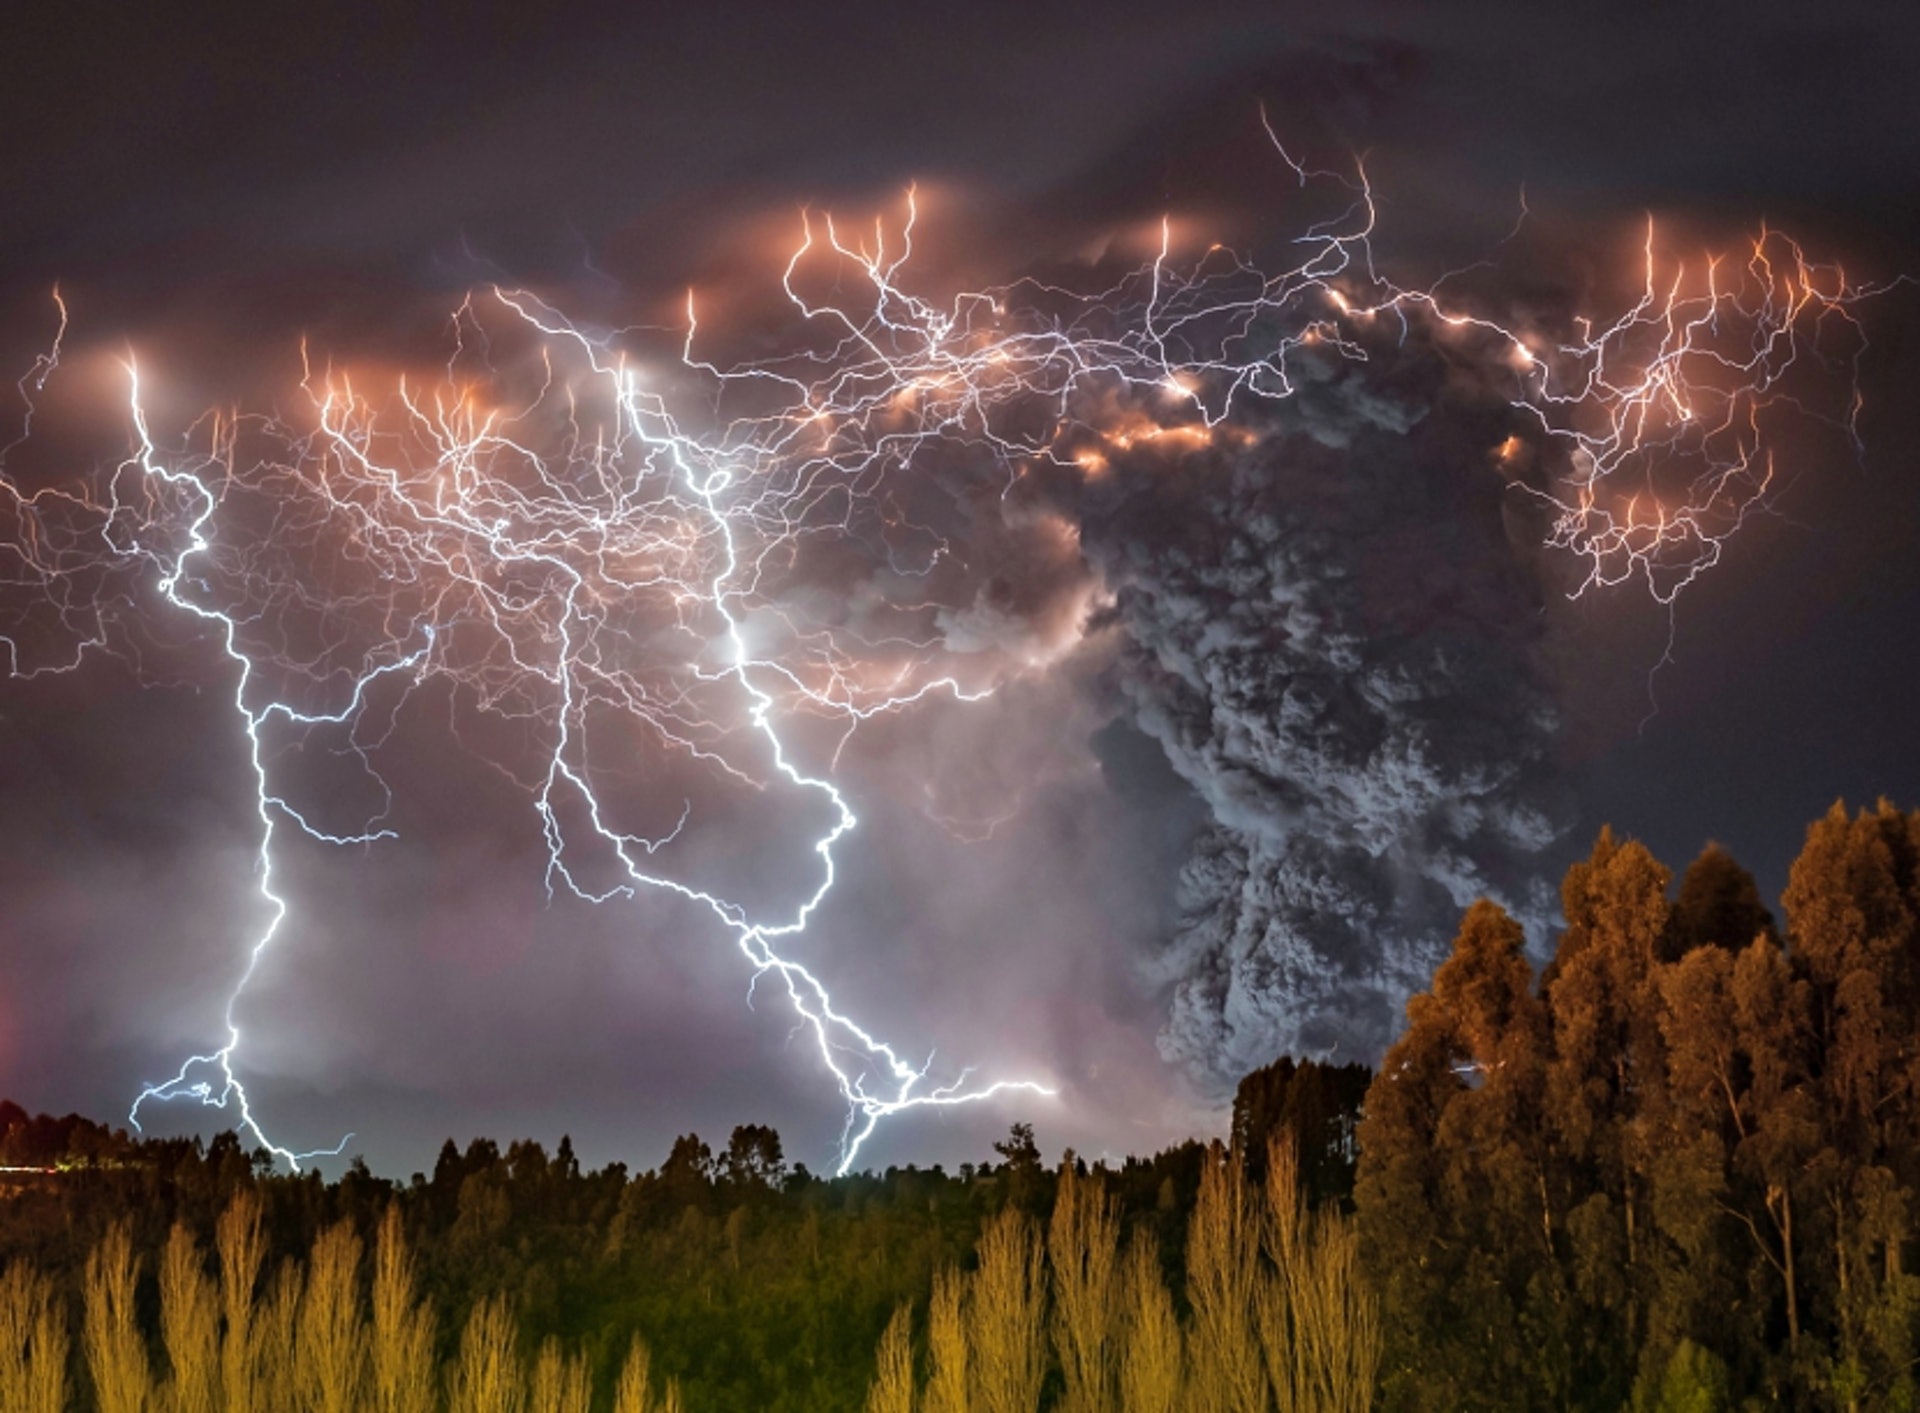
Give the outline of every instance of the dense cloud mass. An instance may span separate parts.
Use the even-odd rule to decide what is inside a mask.
[[[1556,716],[1532,659],[1539,618],[1526,558],[1507,536],[1510,488],[1489,451],[1502,437],[1497,410],[1444,376],[1435,351],[1412,347],[1362,363],[1332,362],[1292,400],[1259,413],[1267,422],[1251,446],[1172,462],[1152,453],[1118,463],[1114,482],[1089,488],[1082,544],[1113,597],[1111,623],[1126,639],[1117,670],[1128,713],[1205,803],[1208,819],[1179,878],[1179,926],[1153,969],[1174,991],[1161,1049],[1216,1090],[1281,1052],[1373,1057],[1394,1031],[1405,996],[1425,982],[1461,907],[1491,894],[1538,922],[1549,907],[1527,861],[1565,828],[1549,785]]]

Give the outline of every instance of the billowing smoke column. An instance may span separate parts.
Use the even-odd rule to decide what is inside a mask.
[[[1454,380],[1425,336],[1375,347],[1368,363],[1303,357],[1294,399],[1241,420],[1250,440],[1164,466],[1150,449],[1090,486],[1082,544],[1113,597],[1112,622],[1125,639],[1117,675],[1131,715],[1204,802],[1208,819],[1179,878],[1179,926],[1156,969],[1174,988],[1162,1049],[1216,1090],[1283,1051],[1370,1059],[1395,1027],[1406,994],[1426,983],[1452,920],[1471,899],[1492,894],[1537,921],[1548,907],[1528,860],[1558,834],[1549,774],[1556,717],[1532,659],[1538,632],[1537,543],[1511,537],[1512,485],[1492,452],[1514,420],[1506,405]]]
[[[1340,213],[1305,234],[1292,267],[1270,275],[1219,249],[1182,268],[1166,254],[1096,294],[1031,280],[934,304],[902,287],[913,223],[854,242],[810,225],[783,278],[799,328],[789,353],[743,364],[709,362],[694,313],[674,360],[642,360],[530,294],[495,289],[466,303],[446,367],[392,379],[311,367],[299,416],[209,415],[166,437],[153,430],[136,366],[127,365],[132,453],[98,474],[35,485],[0,464],[10,631],[0,636],[15,674],[73,668],[91,649],[125,650],[123,619],[155,610],[204,627],[220,651],[254,775],[262,927],[245,948],[222,1042],[140,1096],[235,1107],[263,1143],[240,1076],[245,986],[296,902],[278,891],[276,841],[294,829],[335,845],[389,838],[383,756],[414,693],[439,683],[455,735],[524,791],[546,850],[546,887],[604,903],[653,893],[688,905],[788,1000],[847,1106],[841,1165],[889,1115],[1040,1086],[1007,1076],[930,1078],[916,1051],[836,1008],[814,920],[858,819],[834,778],[840,745],[865,722],[937,694],[969,699],[1076,652],[1109,653],[1116,700],[1205,807],[1180,884],[1180,925],[1155,970],[1173,996],[1162,1048],[1214,1087],[1283,1050],[1365,1055],[1389,1036],[1402,995],[1425,980],[1450,913],[1486,892],[1538,919],[1546,908],[1527,859],[1557,835],[1549,763],[1554,717],[1534,665],[1536,545],[1570,555],[1579,590],[1634,582],[1667,603],[1765,501],[1773,473],[1762,435],[1806,352],[1834,336],[1855,350],[1857,287],[1763,234],[1743,268],[1661,278],[1649,241],[1645,294],[1618,319],[1544,340],[1384,280],[1371,266],[1372,197],[1364,182],[1325,177]],[[59,362],[59,342],[23,386],[29,406]],[[753,849],[713,848],[713,829],[753,833]]]

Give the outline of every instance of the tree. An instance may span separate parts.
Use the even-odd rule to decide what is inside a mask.
[[[590,1413],[592,1398],[591,1374],[586,1356],[580,1354],[568,1355],[561,1350],[558,1340],[550,1337],[542,1343],[537,1359],[531,1386],[530,1413]]]
[[[718,1170],[723,1181],[736,1188],[767,1192],[777,1190],[785,1180],[786,1170],[780,1137],[775,1129],[763,1125],[749,1124],[734,1127]]]
[[[1336,1065],[1284,1056],[1244,1077],[1236,1089],[1232,1117],[1232,1141],[1254,1183],[1264,1182],[1266,1157],[1274,1139],[1289,1134],[1298,1156],[1300,1180],[1309,1201],[1316,1204],[1351,1197],[1358,1152],[1356,1137],[1360,1112],[1373,1071],[1361,1063]]]
[[[1657,979],[1667,1070],[1664,1122],[1650,1146],[1647,1210],[1671,1257],[1659,1271],[1639,1360],[1635,1398],[1644,1402],[1653,1383],[1666,1377],[1684,1343],[1710,1354],[1719,1349],[1742,1360],[1745,1382],[1764,1383],[1754,1323],[1755,1290],[1768,1288],[1771,1279],[1748,1268],[1777,1250],[1762,1234],[1770,1224],[1757,1189],[1734,1175],[1732,1157],[1753,1129],[1752,1070],[1734,996],[1734,977],[1740,953],[1706,940],[1660,970]],[[1771,933],[1762,930],[1747,946],[1779,951]]]
[[[889,1321],[878,1350],[876,1378],[866,1401],[866,1413],[913,1413],[915,1402],[913,1366],[911,1304],[902,1304]]]
[[[344,1220],[323,1231],[312,1248],[305,1298],[301,1311],[296,1359],[300,1384],[312,1413],[354,1413],[361,1408],[367,1370],[367,1336],[358,1286],[362,1244],[350,1221]]]
[[[972,1406],[972,1364],[968,1324],[969,1292],[960,1272],[949,1267],[935,1274],[930,1302],[928,1336],[929,1374],[923,1406],[927,1413],[970,1413]]]
[[[258,1317],[256,1328],[255,1390],[260,1406],[275,1407],[275,1391],[296,1387],[300,1374],[296,1358],[306,1282],[304,1269],[290,1258],[282,1263],[273,1281],[271,1291]]]
[[[1240,1163],[1217,1142],[1209,1147],[1187,1245],[1187,1293],[1192,1312],[1189,1395],[1195,1407],[1218,1413],[1262,1413],[1267,1383],[1254,1324],[1255,1294],[1258,1275],[1259,1227]]]
[[[711,1195],[715,1166],[711,1148],[695,1134],[677,1137],[659,1172],[659,1180],[664,1197],[673,1207],[705,1209]]]
[[[1630,1396],[1633,1362],[1647,1335],[1647,1312],[1665,1267],[1665,1254],[1650,1243],[1650,1170],[1659,1149],[1651,1140],[1664,1124],[1666,1056],[1659,1024],[1657,972],[1674,929],[1667,894],[1672,875],[1637,841],[1620,842],[1603,829],[1588,860],[1570,867],[1561,893],[1567,926],[1543,983],[1551,1030],[1552,1054],[1546,1072],[1546,1111],[1571,1192],[1583,1194],[1570,1208],[1565,1230],[1574,1307],[1562,1324],[1573,1346],[1578,1384],[1617,1404]]]
[[[614,1413],[681,1413],[681,1400],[677,1382],[669,1380],[662,1396],[655,1398],[651,1378],[651,1355],[647,1344],[636,1336],[631,1343],[616,1389]]]
[[[371,1406],[378,1413],[432,1413],[435,1401],[434,1357],[435,1321],[431,1308],[418,1301],[413,1257],[406,1247],[398,1204],[389,1205],[379,1229],[372,1289],[370,1332],[370,1364]]]
[[[1073,1162],[1062,1162],[1047,1244],[1052,1275],[1054,1344],[1065,1384],[1062,1413],[1107,1413],[1114,1408],[1117,1343],[1114,1337],[1120,1293],[1118,1213],[1098,1177],[1080,1177]]]
[[[83,1345],[99,1413],[148,1413],[154,1401],[151,1371],[143,1337],[136,1323],[135,1297],[138,1269],[127,1224],[117,1222],[86,1260]]]
[[[166,1399],[171,1413],[216,1413],[220,1385],[220,1344],[219,1307],[214,1282],[204,1269],[201,1249],[190,1232],[181,1224],[174,1223],[164,1250],[160,1275],[161,1325],[171,1374]]]
[[[1632,1404],[1632,1413],[1716,1413],[1730,1406],[1729,1383],[1726,1365],[1713,1353],[1684,1338],[1675,1345],[1657,1380],[1645,1378],[1636,1388]]]
[[[1149,1232],[1138,1231],[1127,1249],[1123,1272],[1124,1348],[1120,1366],[1121,1407],[1132,1413],[1172,1413],[1186,1406],[1186,1372],[1185,1339],[1170,1295],[1162,1278],[1159,1252]]]
[[[1439,1146],[1440,1122],[1466,1085],[1456,1066],[1456,1041],[1446,1008],[1430,993],[1419,993],[1408,1002],[1408,1028],[1388,1050],[1368,1094],[1359,1133],[1360,1154],[1355,1195],[1364,1265],[1384,1274],[1383,1305],[1388,1338],[1383,1375],[1383,1397],[1388,1408],[1444,1407],[1453,1391],[1448,1351],[1455,1329],[1451,1303],[1467,1254],[1450,1230],[1446,1179],[1447,1162]]]
[[[54,1283],[17,1258],[0,1273],[0,1407],[20,1413],[65,1413],[67,1393],[68,1332],[62,1313],[57,1307]]]
[[[995,1142],[992,1149],[1002,1157],[1008,1185],[1008,1199],[1013,1205],[1025,1207],[1032,1202],[1037,1192],[1044,1172],[1032,1125],[1024,1123],[1013,1123],[1007,1138]]]
[[[580,1168],[569,1134],[563,1134],[556,1150],[551,1169],[552,1174],[558,1181],[571,1184],[580,1178]]]
[[[1566,1208],[1551,1179],[1543,1103],[1548,1019],[1536,996],[1522,929],[1500,907],[1482,900],[1467,911],[1448,960],[1435,973],[1432,990],[1408,1002],[1409,1029],[1389,1050],[1366,1098],[1355,1192],[1361,1255],[1366,1268],[1382,1273],[1382,1318],[1389,1338],[1383,1354],[1382,1397],[1388,1407],[1513,1408],[1568,1400],[1566,1306],[1555,1261]]]
[[[1883,800],[1876,810],[1850,817],[1840,803],[1810,828],[1785,893],[1792,975],[1804,991],[1810,1065],[1799,1098],[1816,1135],[1795,1129],[1804,1153],[1799,1212],[1806,1250],[1818,1256],[1802,1265],[1816,1307],[1831,1308],[1835,1329],[1821,1362],[1832,1364],[1831,1375],[1808,1367],[1802,1374],[1803,1385],[1831,1384],[1836,1401],[1846,1409],[1915,1397],[1915,1315],[1920,1309],[1920,1284],[1905,1270],[1904,1253],[1912,1237],[1911,1192],[1920,1175],[1920,1116],[1913,1089],[1920,1052],[1913,1039],[1920,979],[1920,815],[1904,816]]]
[[[1662,960],[1672,962],[1701,947],[1710,946],[1736,952],[1761,935],[1777,939],[1772,915],[1762,902],[1755,879],[1718,844],[1710,843],[1685,871],[1671,910],[1668,936],[1662,941]]]
[[[971,1372],[970,1383],[979,1413],[1031,1413],[1037,1409],[1045,1366],[1045,1286],[1042,1247],[1032,1219],[1010,1206],[989,1223],[979,1243],[979,1268],[973,1277],[968,1319],[968,1343]]]
[[[1298,1176],[1298,1161],[1287,1138],[1273,1143],[1267,1162],[1262,1246],[1269,1260],[1255,1298],[1261,1342],[1275,1405],[1289,1413],[1366,1413],[1373,1403],[1381,1354],[1379,1306],[1359,1259],[1359,1244],[1352,1223],[1333,1206],[1309,1212]]]
[[[447,1402],[449,1413],[522,1413],[525,1392],[516,1351],[516,1325],[505,1299],[494,1295],[475,1305],[463,1332],[457,1361],[450,1374]]]
[[[225,1332],[221,1350],[221,1383],[225,1413],[255,1413],[263,1404],[257,1397],[260,1340],[256,1325],[256,1300],[264,1256],[264,1244],[261,1231],[261,1204],[257,1193],[244,1189],[237,1192],[219,1219],[216,1231],[222,1321]]]

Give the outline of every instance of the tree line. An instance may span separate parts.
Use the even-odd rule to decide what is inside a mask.
[[[1776,920],[1736,861],[1711,846],[1677,880],[1642,845],[1604,833],[1563,884],[1563,925],[1539,969],[1515,920],[1479,902],[1379,1069],[1282,1058],[1241,1083],[1226,1144],[1192,1142],[1113,1165],[1043,1164],[1031,1128],[1017,1124],[988,1162],[821,1179],[786,1162],[773,1129],[745,1124],[717,1151],[688,1134],[656,1171],[582,1170],[569,1144],[445,1144],[431,1173],[394,1183],[356,1163],[335,1182],[281,1174],[235,1140],[145,1140],[0,1104],[0,1164],[27,1170],[0,1176],[0,1408],[233,1413],[256,1407],[518,1413],[842,1409],[881,1413],[1495,1409],[1903,1408],[1919,1404],[1920,1256],[1920,818],[1885,806],[1853,816],[1838,806],[1810,828]]]

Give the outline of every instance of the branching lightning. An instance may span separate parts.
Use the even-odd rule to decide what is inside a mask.
[[[843,743],[865,721],[940,694],[971,701],[1031,665],[1009,660],[956,669],[922,603],[889,604],[885,632],[847,629],[796,606],[816,547],[856,544],[911,582],[952,549],[890,498],[892,479],[925,458],[966,454],[1014,483],[1041,464],[1093,479],[1143,443],[1171,452],[1249,446],[1263,434],[1244,406],[1292,396],[1304,361],[1365,361],[1382,332],[1426,330],[1509,396],[1527,431],[1490,452],[1502,466],[1538,456],[1553,472],[1512,485],[1549,508],[1549,545],[1581,566],[1574,594],[1635,583],[1669,606],[1771,494],[1777,474],[1764,429],[1774,407],[1803,408],[1799,372],[1815,362],[1824,388],[1837,343],[1847,399],[1830,417],[1851,437],[1858,408],[1846,364],[1865,346],[1856,308],[1873,294],[1772,231],[1757,236],[1743,262],[1665,263],[1648,226],[1643,294],[1620,316],[1544,337],[1384,278],[1373,262],[1374,199],[1366,178],[1313,173],[1281,151],[1302,182],[1345,192],[1345,212],[1304,232],[1293,267],[1272,275],[1218,246],[1181,265],[1169,234],[1146,266],[1093,294],[1027,281],[934,303],[904,286],[918,212],[852,241],[830,219],[808,218],[779,281],[803,332],[794,353],[744,364],[711,361],[691,297],[679,363],[654,369],[525,290],[478,292],[457,309],[446,369],[383,379],[308,364],[302,418],[209,414],[171,440],[153,434],[137,362],[124,363],[133,451],[107,473],[34,490],[0,458],[0,578],[14,601],[4,642],[12,676],[74,669],[92,649],[113,650],[115,608],[156,592],[169,610],[205,625],[227,660],[255,792],[257,886],[266,914],[225,1003],[225,1041],[139,1093],[131,1113],[177,1098],[234,1110],[242,1131],[296,1170],[309,1157],[267,1137],[239,1074],[244,996],[291,912],[274,867],[283,827],[336,846],[394,838],[385,807],[345,826],[297,803],[281,762],[290,744],[330,739],[389,805],[377,755],[406,696],[438,679],[473,713],[518,730],[522,757],[488,761],[526,789],[546,845],[546,887],[600,903],[664,892],[706,911],[760,980],[776,981],[848,1108],[838,1156],[845,1172],[882,1120],[907,1110],[1052,1091],[1028,1079],[930,1081],[930,1069],[838,1008],[817,967],[799,960],[857,818],[815,733]],[[676,760],[789,811],[813,881],[781,905],[756,904],[669,866],[699,811],[691,800],[630,799],[622,768],[638,754]],[[28,412],[59,363],[67,311],[56,295],[61,330],[19,386]]]

